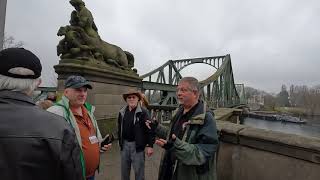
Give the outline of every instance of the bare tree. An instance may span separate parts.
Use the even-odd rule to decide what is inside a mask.
[[[14,37],[12,36],[10,36],[6,34],[4,35],[3,48],[3,49],[15,47],[18,48],[20,48],[24,46],[24,42],[22,41],[16,41]]]
[[[276,104],[276,97],[273,96],[269,94],[266,94],[264,97],[264,109],[267,110],[273,110],[271,111],[275,110]]]
[[[320,87],[319,85],[311,88],[308,88],[306,85],[298,86],[291,85],[290,90],[290,99],[291,105],[293,105],[295,107],[300,107],[305,108],[308,112],[308,114],[312,115],[316,114],[320,112]]]
[[[316,112],[320,110],[320,94],[318,90],[314,88],[311,88],[308,92],[308,93],[306,97],[306,101],[305,106],[308,110],[310,112],[308,113],[312,115],[316,114]]]

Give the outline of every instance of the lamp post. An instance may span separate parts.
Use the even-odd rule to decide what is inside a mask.
[[[5,24],[6,12],[6,8],[7,0],[0,0],[0,50],[2,50],[3,49],[4,37]]]

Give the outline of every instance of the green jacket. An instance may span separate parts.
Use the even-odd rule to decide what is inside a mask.
[[[194,113],[190,119],[190,123],[185,126],[186,130],[184,134],[182,139],[177,139],[175,140],[171,149],[164,151],[160,165],[159,174],[159,180],[165,180],[163,176],[164,174],[164,170],[168,168],[164,160],[168,154],[169,151],[175,155],[177,160],[174,162],[173,171],[173,176],[170,180],[216,180],[215,153],[218,147],[218,138],[216,124],[215,120],[212,113],[206,111],[206,105],[201,100]],[[176,118],[178,114],[183,113],[183,108],[179,107],[173,114],[173,120],[171,123],[169,128],[162,125],[158,125],[156,132],[157,136],[161,138],[169,139],[170,131],[177,118]]]
[[[57,102],[54,106],[52,106],[46,110],[48,111],[61,116],[65,118],[67,121],[73,128],[75,132],[79,145],[82,151],[82,142],[79,128],[75,118],[71,110],[69,105],[69,101],[67,97],[63,96],[62,96],[61,100]],[[84,105],[87,110],[93,125],[96,131],[96,135],[100,143],[102,141],[102,137],[96,120],[93,113],[94,113],[95,107],[88,103],[85,103]],[[81,157],[83,169],[84,172],[83,173],[85,176],[85,165],[83,155],[83,153],[81,153]]]

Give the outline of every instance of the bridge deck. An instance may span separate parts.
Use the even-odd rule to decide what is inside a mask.
[[[118,144],[118,142],[114,142],[112,148],[109,152],[106,152],[101,155],[101,166],[100,168],[101,170],[99,174],[98,173],[96,179],[99,180],[119,180],[121,179],[120,174],[120,169],[121,165],[120,160],[120,152]],[[154,145],[154,152],[153,156],[149,157],[145,156],[145,179],[148,180],[157,180],[159,167],[160,163],[161,153],[162,150],[156,145]],[[132,170],[131,171],[131,178],[129,179],[134,179],[134,174]]]

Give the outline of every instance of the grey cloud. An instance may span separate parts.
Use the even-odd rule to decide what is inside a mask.
[[[151,1],[147,0],[127,1],[121,0],[101,1],[86,1],[87,7],[92,11],[101,36],[104,40],[118,45],[122,48],[131,52],[135,55],[137,68],[141,75],[161,65],[169,59],[187,58],[231,54],[234,73],[236,82],[243,83],[260,89],[274,92],[279,91],[281,84],[302,84],[311,85],[320,84],[318,68],[320,64],[318,60],[320,40],[318,17],[320,17],[320,4],[317,0],[305,1],[292,0],[272,1],[253,1],[245,0],[241,1],[235,0],[219,1],[205,0],[199,1],[173,0],[157,0]],[[58,63],[58,58],[55,54],[55,47],[59,40],[55,34],[59,27],[68,24],[70,14],[72,9],[67,0],[58,0],[54,1],[44,0],[30,0],[26,1],[10,0],[8,4],[7,13],[6,32],[17,39],[25,42],[27,48],[36,51],[46,64],[44,78],[45,82],[52,77],[48,72],[52,74],[53,70],[52,66]],[[212,73],[209,66],[203,74],[203,66],[199,65],[188,68],[185,73],[199,74],[200,77],[206,77],[207,73]]]

